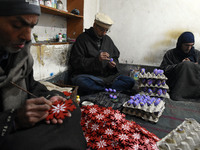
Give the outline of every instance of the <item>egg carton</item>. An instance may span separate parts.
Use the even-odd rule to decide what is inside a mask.
[[[141,73],[141,71],[138,75],[139,80],[140,78],[144,78],[149,79],[149,78],[156,79],[167,80],[168,79],[164,74],[160,74],[156,75],[156,74],[152,72],[152,73],[149,72],[145,73]]]
[[[148,106],[148,105],[146,102],[142,107],[141,104],[139,104],[136,106],[135,106],[132,104],[128,104],[128,101],[123,104],[123,107],[128,108],[135,110],[139,110],[150,113],[154,113],[159,112],[164,106],[165,108],[165,103],[162,99],[156,107],[154,102],[153,104],[152,102],[152,104]]]
[[[126,114],[131,115],[142,118],[143,119],[147,121],[154,122],[154,123],[158,122],[159,118],[162,114],[165,108],[165,107],[166,106],[162,107],[160,111],[158,112],[151,113],[143,111],[144,110],[139,110],[130,108],[126,108],[128,107],[122,109],[122,112]]]
[[[200,150],[200,125],[195,119],[191,118],[186,118],[177,128],[173,130],[161,140],[158,142],[157,143],[159,150]]]
[[[163,85],[160,85],[160,86],[156,84],[154,85],[152,84],[148,85],[147,83],[145,84],[140,83],[139,86],[140,87],[147,87],[156,88],[169,89],[168,85],[167,84]]]
[[[123,112],[126,114],[133,115],[139,117],[140,117],[145,120],[147,120],[153,122],[157,122],[159,118],[162,114],[165,108],[165,103],[162,99],[153,97],[151,97],[147,95],[136,94],[135,96],[130,96],[131,99],[123,104]]]
[[[160,94],[154,93],[150,94],[146,92],[141,91],[140,94],[144,94],[149,96],[154,97],[166,98],[170,98],[169,94],[168,93],[159,95]]]

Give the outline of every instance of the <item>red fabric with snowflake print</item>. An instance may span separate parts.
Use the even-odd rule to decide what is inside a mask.
[[[65,101],[60,100],[56,101],[53,103],[51,109],[47,112],[49,112],[49,114],[46,118],[46,120],[50,120],[54,118],[59,119],[64,119],[64,118],[69,116],[69,113],[76,109],[76,106],[74,105],[72,100],[70,99]]]
[[[100,150],[106,149],[110,150],[115,149],[140,150],[144,149],[145,150],[158,150],[157,145],[156,147],[156,142],[160,140],[157,136],[152,133],[151,133],[144,128],[135,123],[136,122],[126,120],[124,114],[120,113],[121,112],[117,110],[113,110],[110,106],[109,108],[103,107],[96,105],[92,105],[94,106],[82,106],[81,109],[82,112],[81,123],[84,134],[86,138],[87,144],[91,149]]]

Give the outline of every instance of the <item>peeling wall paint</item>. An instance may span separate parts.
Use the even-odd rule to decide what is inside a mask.
[[[34,71],[34,76],[36,80],[40,80],[45,79],[64,71],[68,69],[67,65],[69,57],[69,52],[71,48],[71,46],[70,44],[67,44],[63,45],[50,45],[32,46],[31,48],[31,52],[33,56],[34,62],[34,67],[33,65]]]

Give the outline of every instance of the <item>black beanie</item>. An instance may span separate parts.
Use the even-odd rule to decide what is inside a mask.
[[[40,9],[39,0],[0,0],[0,16],[7,16],[20,15],[33,14],[40,15],[41,13]]]

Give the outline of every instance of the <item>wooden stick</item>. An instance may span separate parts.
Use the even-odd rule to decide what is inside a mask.
[[[37,96],[30,92],[26,90],[18,85],[11,81],[10,82],[11,84],[25,92],[34,97],[37,98]]]

